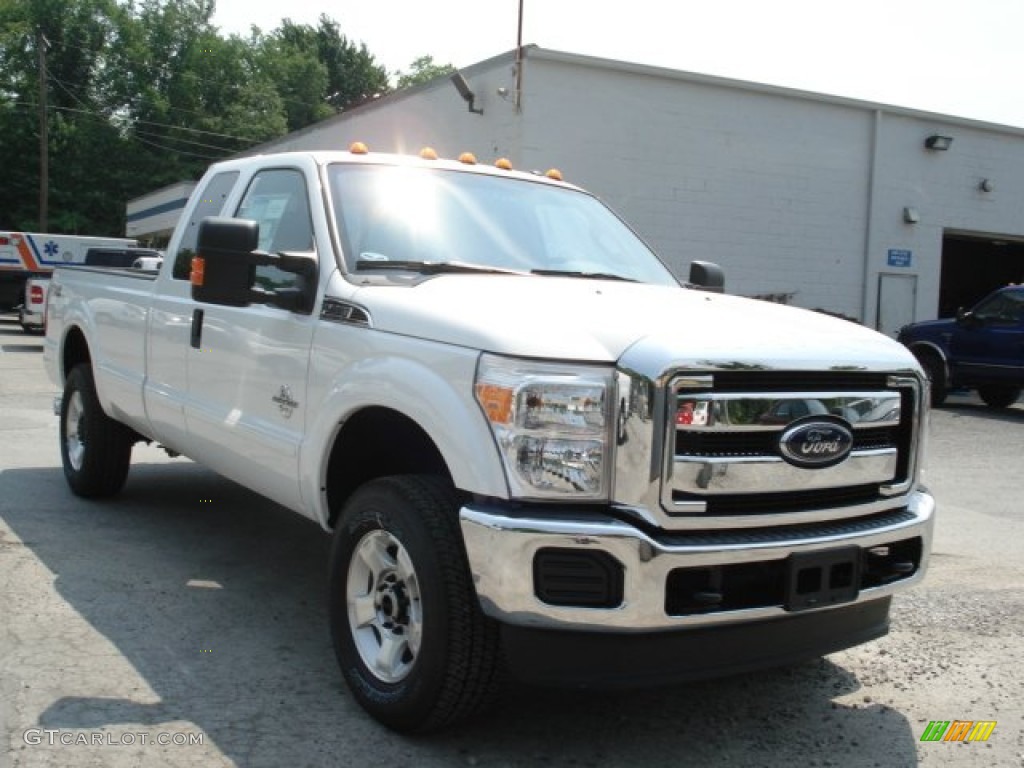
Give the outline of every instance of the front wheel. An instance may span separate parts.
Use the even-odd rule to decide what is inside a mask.
[[[133,431],[106,415],[99,403],[91,370],[87,364],[75,366],[67,378],[61,403],[60,444],[64,474],[72,491],[81,497],[96,498],[116,494],[123,487],[129,468],[131,452],[134,441]]]
[[[404,476],[374,480],[355,492],[345,507],[335,531],[330,564],[329,611],[334,649],[346,682],[360,705],[386,726],[402,732],[425,732],[449,725],[483,709],[495,696],[500,685],[497,624],[482,614],[470,577],[457,519],[458,499],[450,483],[434,477]]]
[[[1008,407],[1017,401],[1021,393],[1021,388],[1010,385],[1001,385],[993,384],[989,385],[978,386],[978,392],[980,397],[989,407],[996,408],[1004,408]]]

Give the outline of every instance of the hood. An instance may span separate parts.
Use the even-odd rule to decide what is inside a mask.
[[[944,332],[950,332],[956,324],[956,319],[939,319],[935,320],[923,321],[905,325],[899,332],[900,338],[910,340],[924,338],[934,338]]]
[[[765,302],[682,288],[611,281],[549,277],[490,275],[441,275],[407,286],[362,286],[353,298],[369,311],[376,329],[512,356],[596,362],[616,362],[634,346],[634,354],[656,354],[660,365],[668,359],[681,365],[703,364],[704,360],[746,363],[769,360],[772,367],[816,368],[851,365],[889,370],[913,368],[913,357],[897,342],[857,324],[818,313]]]

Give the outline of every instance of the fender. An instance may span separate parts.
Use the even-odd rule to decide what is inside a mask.
[[[922,340],[908,344],[908,349],[917,356],[920,350],[926,350],[937,355],[942,363],[945,377],[947,382],[950,381],[951,372],[948,355],[942,347],[934,342],[929,340]]]
[[[327,529],[329,516],[325,483],[329,457],[336,437],[353,414],[369,407],[384,407],[400,413],[418,425],[435,443],[452,475],[455,486],[465,491],[507,499],[509,492],[503,466],[491,431],[472,395],[478,352],[459,349],[457,354],[464,359],[455,363],[463,374],[454,380],[443,377],[422,361],[389,355],[370,359],[353,360],[334,372],[324,399],[312,408],[317,415],[300,450],[300,486],[303,502],[312,517]],[[448,364],[444,369],[450,377],[453,366]]]
[[[98,324],[90,301],[67,287],[56,284],[50,288],[62,289],[67,299],[62,304],[59,317],[55,318],[60,327],[58,346],[53,351],[54,358],[52,362],[55,383],[62,387],[70,371],[65,370],[64,356],[69,335],[76,330],[83,335],[91,363],[97,396],[101,407],[107,415],[143,434],[150,434],[150,426],[145,418],[142,400],[143,360],[139,359],[139,370],[134,371],[115,365],[107,357],[99,340]]]

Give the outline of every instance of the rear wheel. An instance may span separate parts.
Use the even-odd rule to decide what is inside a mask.
[[[129,467],[134,434],[130,429],[105,414],[98,400],[90,367],[84,364],[75,367],[67,377],[61,404],[60,435],[61,457],[66,480],[74,493],[82,497],[97,498],[115,494],[123,487]]]
[[[494,697],[499,687],[498,626],[481,612],[470,577],[457,520],[458,499],[450,483],[434,477],[406,476],[374,480],[354,493],[336,526],[331,558],[329,590],[330,621],[335,652],[348,686],[360,705],[383,724],[402,732],[425,732],[448,725],[481,711]]]
[[[1022,389],[1011,385],[986,385],[978,387],[979,397],[989,406],[993,408],[1004,408],[1009,406],[1016,402],[1020,396]]]

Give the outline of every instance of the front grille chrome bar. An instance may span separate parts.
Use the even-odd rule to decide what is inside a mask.
[[[913,438],[920,425],[921,385],[916,377],[845,374],[827,381],[801,372],[771,372],[769,378],[753,370],[744,376],[732,371],[727,379],[720,374],[681,373],[668,383],[665,401],[665,433],[662,473],[661,510],[672,528],[747,528],[765,524],[769,520],[779,525],[838,519],[893,504],[895,498],[910,491],[916,467]],[[796,422],[812,422],[816,419],[844,424],[852,437],[851,453],[832,467],[806,468],[786,461],[779,445],[783,434]]]

